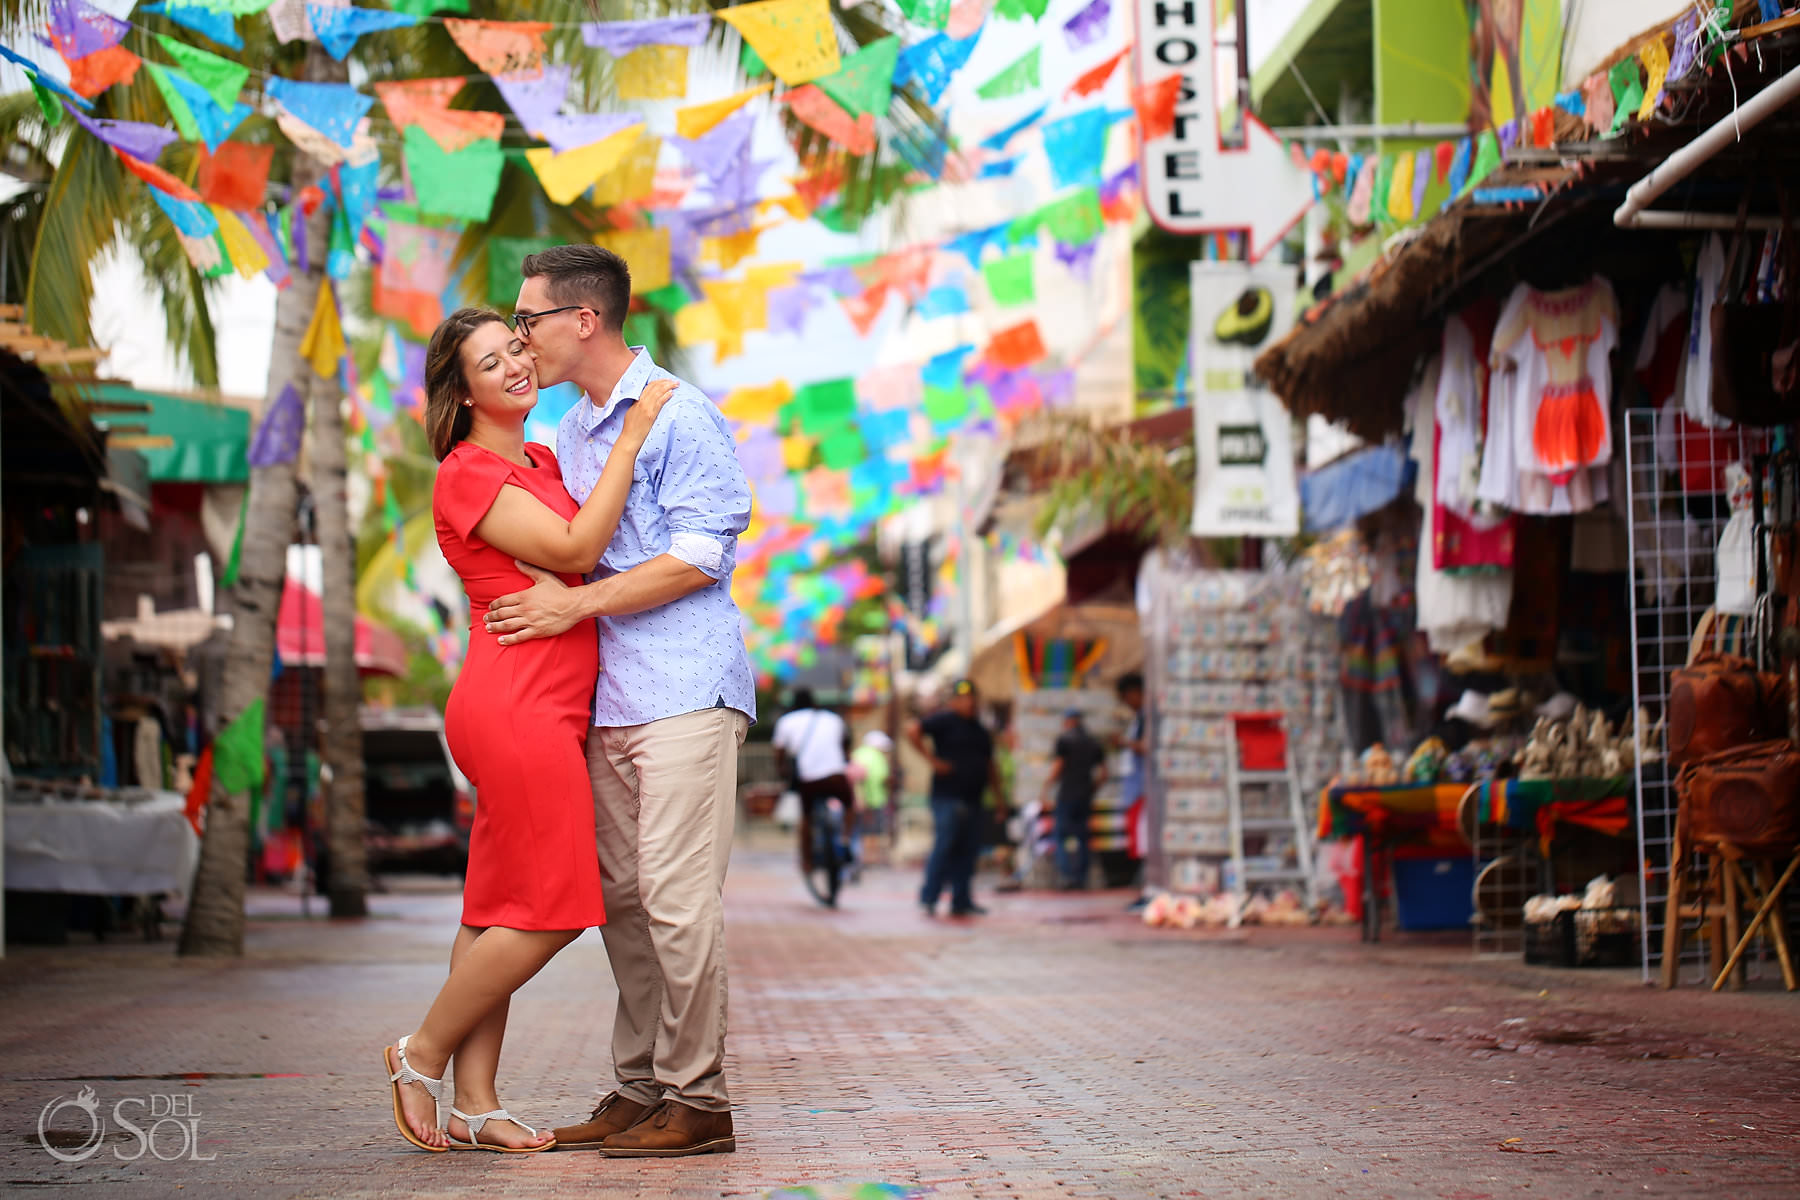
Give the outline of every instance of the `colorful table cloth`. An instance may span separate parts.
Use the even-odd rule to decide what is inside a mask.
[[[1365,834],[1387,845],[1416,844],[1440,847],[1451,853],[1470,849],[1457,821],[1458,806],[1468,790],[1468,784],[1439,783],[1390,786],[1346,785],[1327,788],[1322,794],[1319,814],[1318,839],[1350,838]]]
[[[1475,816],[1480,823],[1498,825],[1515,831],[1538,831],[1541,849],[1547,854],[1558,824],[1580,825],[1614,837],[1624,836],[1630,826],[1631,781],[1627,775],[1604,779],[1491,780],[1478,785]]]

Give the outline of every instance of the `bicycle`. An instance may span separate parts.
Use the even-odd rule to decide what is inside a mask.
[[[809,892],[822,906],[835,908],[846,868],[851,860],[843,803],[835,797],[825,797],[803,814],[799,846],[802,875]]]

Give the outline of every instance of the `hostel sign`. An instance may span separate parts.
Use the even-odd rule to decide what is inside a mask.
[[[1147,88],[1175,74],[1182,78],[1171,132],[1143,143],[1141,169],[1146,206],[1158,226],[1172,233],[1193,235],[1216,232],[1248,231],[1250,261],[1257,261],[1296,225],[1314,201],[1312,175],[1255,116],[1245,115],[1246,144],[1240,148],[1225,148],[1221,140],[1214,0],[1137,0],[1139,17],[1135,53],[1139,86]]]

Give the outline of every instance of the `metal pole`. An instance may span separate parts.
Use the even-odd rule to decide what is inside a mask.
[[[1234,0],[1237,116],[1235,139],[1238,145],[1246,144],[1246,125],[1251,102],[1250,69],[1247,33],[1248,23],[1247,12],[1249,0]]]

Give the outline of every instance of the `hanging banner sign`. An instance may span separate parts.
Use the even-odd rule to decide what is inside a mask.
[[[1142,190],[1148,211],[1159,227],[1178,234],[1248,231],[1250,260],[1257,261],[1297,224],[1314,201],[1312,173],[1253,115],[1245,115],[1245,146],[1226,149],[1221,139],[1214,0],[1138,0],[1139,27],[1134,49],[1140,90],[1174,76],[1182,78],[1171,129],[1142,143]]]
[[[1275,265],[1261,266],[1229,261],[1195,261],[1190,270],[1192,328],[1190,340],[1196,428],[1196,487],[1192,534],[1204,537],[1253,536],[1292,536],[1299,532],[1299,503],[1291,418],[1279,401],[1255,375],[1251,364],[1261,349],[1285,332],[1292,322],[1293,272]]]

